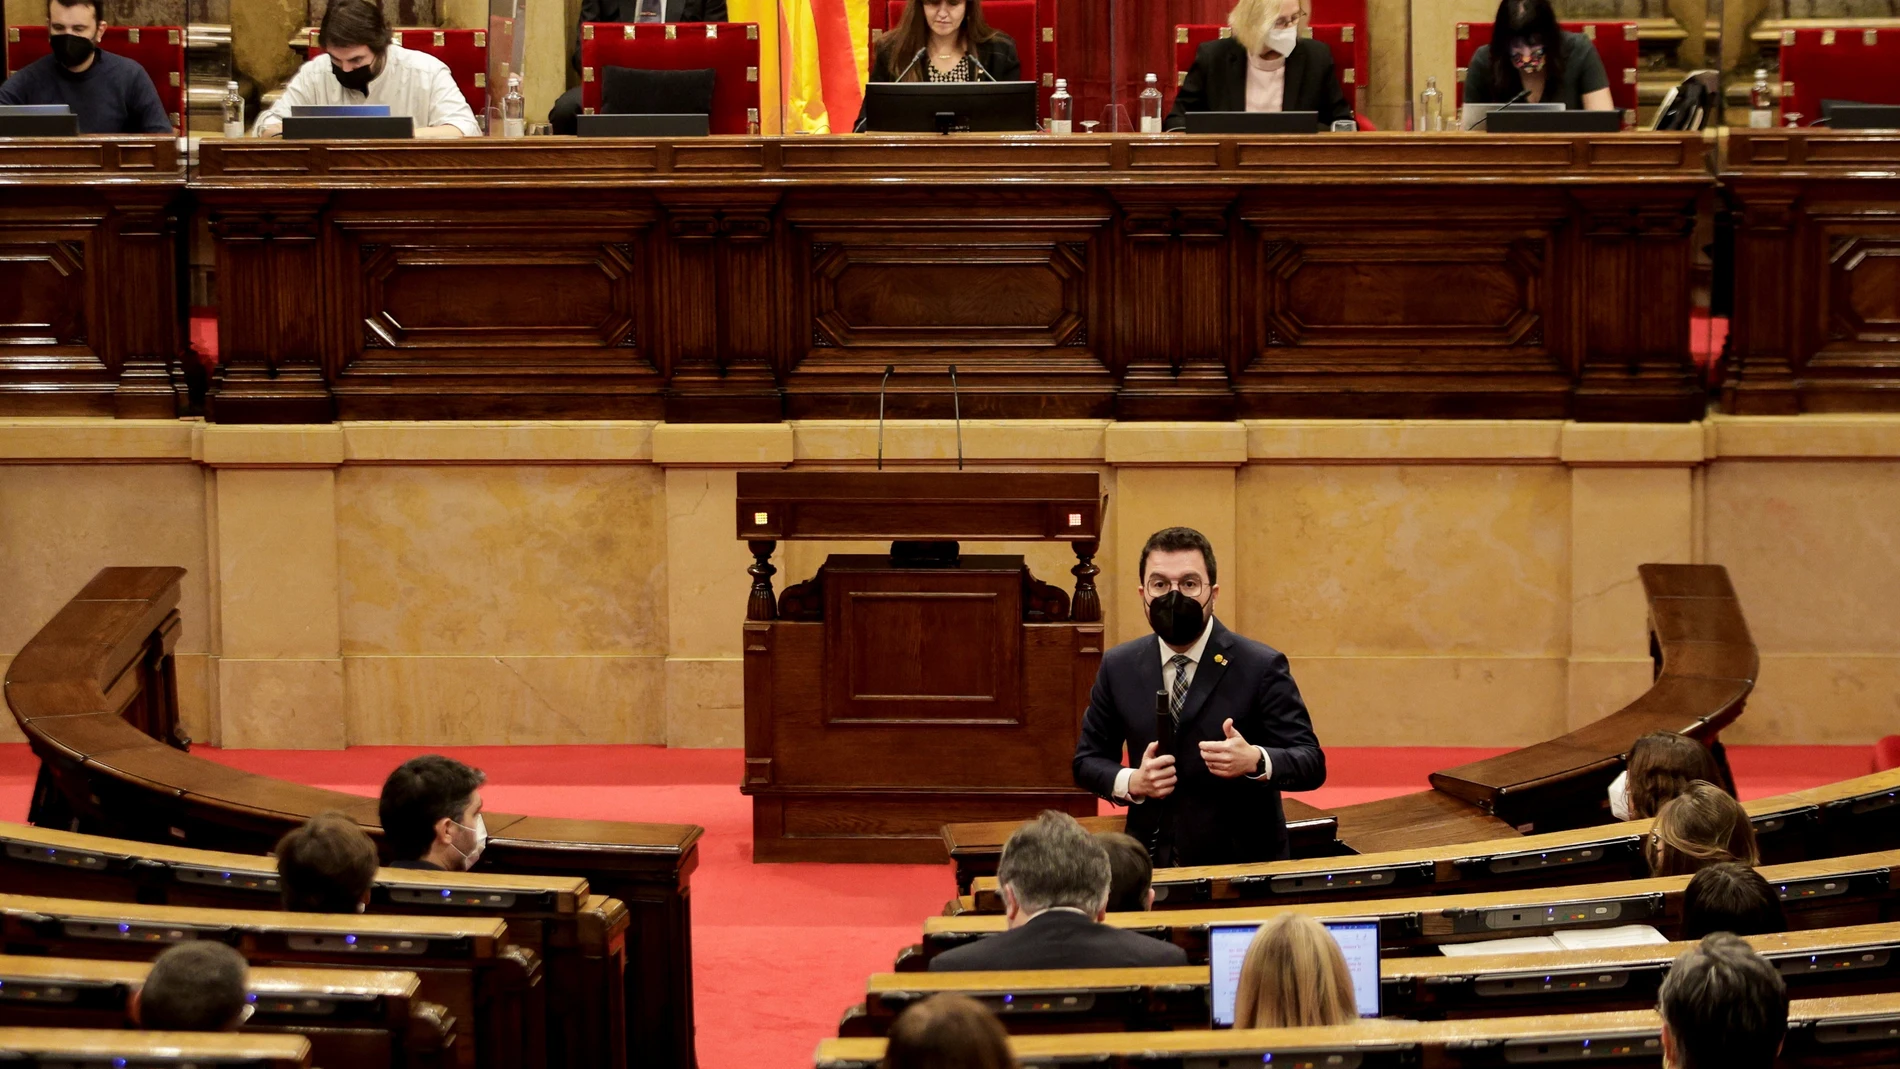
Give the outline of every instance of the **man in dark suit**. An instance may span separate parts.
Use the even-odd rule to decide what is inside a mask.
[[[619,23],[670,22],[698,23],[727,21],[727,0],[582,0],[579,21],[581,25],[592,22]],[[571,135],[576,132],[577,119],[582,109],[582,89],[578,85],[563,94],[551,110],[549,120],[553,133]],[[581,31],[577,28],[570,64],[577,75],[581,69]]]
[[[1330,129],[1333,121],[1354,119],[1354,113],[1346,101],[1330,49],[1321,42],[1299,36],[1300,0],[1240,0],[1230,17],[1232,35],[1202,44],[1180,87],[1164,129],[1185,130],[1187,112],[1315,111],[1318,129]]]
[[[1111,878],[1109,858],[1101,845],[1072,816],[1047,810],[1016,830],[1005,844],[997,872],[1009,927],[1006,931],[939,954],[930,961],[930,971],[959,971],[1182,966],[1188,964],[1184,950],[1166,941],[1103,925]]]
[[[1122,644],[1103,655],[1073,761],[1076,785],[1129,807],[1127,833],[1148,845],[1156,866],[1228,864],[1287,858],[1287,839],[1280,791],[1316,790],[1325,780],[1325,760],[1283,653],[1228,631],[1211,613],[1219,591],[1213,548],[1199,531],[1178,527],[1156,532],[1143,547],[1139,567],[1143,600],[1154,634]],[[1174,752],[1162,752],[1158,742],[1157,692],[1164,692],[1176,742]],[[1123,766],[1123,748],[1140,756],[1133,768]]]

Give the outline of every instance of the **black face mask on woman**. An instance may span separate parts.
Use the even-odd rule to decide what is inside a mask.
[[[56,59],[61,65],[70,70],[82,66],[93,56],[96,46],[91,38],[74,34],[55,34],[50,36],[50,47]]]
[[[365,92],[376,76],[375,66],[374,62],[351,70],[345,70],[332,59],[332,70],[337,81],[346,89],[358,92]]]
[[[1205,606],[1175,589],[1151,601],[1148,607],[1148,617],[1152,628],[1162,640],[1172,646],[1186,646],[1192,644],[1200,635],[1206,624]]]

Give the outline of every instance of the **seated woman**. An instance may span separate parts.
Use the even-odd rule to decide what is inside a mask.
[[[1700,779],[1690,784],[1682,793],[1662,804],[1645,848],[1652,876],[1688,876],[1714,864],[1734,863],[1753,868],[1759,862],[1759,853],[1751,822],[1740,804],[1722,788]]]
[[[1232,37],[1214,40],[1200,46],[1176,96],[1174,107],[1163,128],[1170,130],[1185,130],[1188,112],[1252,112],[1309,111],[1317,113],[1317,128],[1328,129],[1334,121],[1354,119],[1353,111],[1346,101],[1330,50],[1322,43],[1299,35],[1300,22],[1309,15],[1298,0],[1239,0],[1229,15]]]
[[[1235,1023],[1236,1029],[1293,1027],[1348,1024],[1358,1019],[1352,979],[1341,948],[1320,922],[1302,914],[1282,914],[1263,925],[1247,948],[1236,986]]]
[[[871,59],[869,78],[870,82],[1008,82],[1021,80],[1020,58],[1013,38],[989,26],[982,17],[981,0],[909,0],[897,25],[882,36]],[[861,110],[856,129],[863,130],[867,114]]]
[[[1628,755],[1625,772],[1619,774],[1608,790],[1610,809],[1615,819],[1622,821],[1652,818],[1664,803],[1698,779],[1722,786],[1726,779],[1709,749],[1694,739],[1672,732],[1654,732],[1636,740]]]
[[[1502,0],[1497,10],[1491,40],[1474,51],[1467,70],[1463,102],[1503,104],[1518,98],[1534,103],[1562,103],[1569,110],[1614,110],[1608,77],[1602,60],[1587,36],[1562,30],[1549,0]]]

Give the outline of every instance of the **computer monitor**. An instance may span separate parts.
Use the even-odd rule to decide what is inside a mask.
[[[1540,103],[1520,102],[1508,104],[1496,103],[1464,103],[1461,112],[1461,127],[1466,132],[1489,129],[1489,115],[1500,110],[1507,108],[1511,111],[1544,112],[1560,112],[1565,110],[1562,102]]]
[[[647,138],[702,137],[710,135],[710,116],[702,113],[626,114],[625,113],[584,115],[577,117],[576,134],[581,137],[643,137]]]
[[[410,116],[372,116],[358,115],[336,116],[306,116],[292,115],[282,119],[282,137],[287,140],[309,139],[358,140],[387,139],[407,139],[414,137],[413,120]]]
[[[878,133],[1034,132],[1038,127],[1037,85],[1031,81],[1008,82],[900,83],[873,82],[866,86],[866,132]]]
[[[1488,132],[1503,134],[1510,133],[1544,133],[1567,134],[1615,133],[1622,130],[1623,116],[1619,110],[1562,110],[1554,112],[1521,112],[1514,108],[1492,112],[1486,124]]]
[[[291,116],[304,117],[386,117],[391,114],[389,104],[345,104],[343,105],[292,105]]]
[[[1361,1018],[1375,1018],[1381,1015],[1380,996],[1379,923],[1373,920],[1339,920],[1321,922],[1342,950],[1353,983],[1355,1003]],[[1211,1021],[1214,1028],[1234,1028],[1238,979],[1247,950],[1258,930],[1258,925],[1216,925],[1209,928],[1210,989]]]
[[[1318,127],[1318,114],[1312,111],[1248,112],[1186,112],[1186,132],[1190,134],[1314,134]]]
[[[0,106],[0,137],[69,137],[78,135],[77,116],[66,104],[50,105],[22,105]]]
[[[1822,110],[1828,126],[1838,130],[1889,130],[1900,129],[1900,105],[1888,104],[1873,104],[1843,101],[1822,100]]]

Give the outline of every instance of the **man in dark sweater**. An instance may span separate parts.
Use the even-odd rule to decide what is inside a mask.
[[[18,71],[0,87],[0,105],[68,105],[76,115],[81,134],[170,134],[174,130],[147,72],[135,62],[98,49],[106,21],[105,0],[48,0],[51,53]]]

